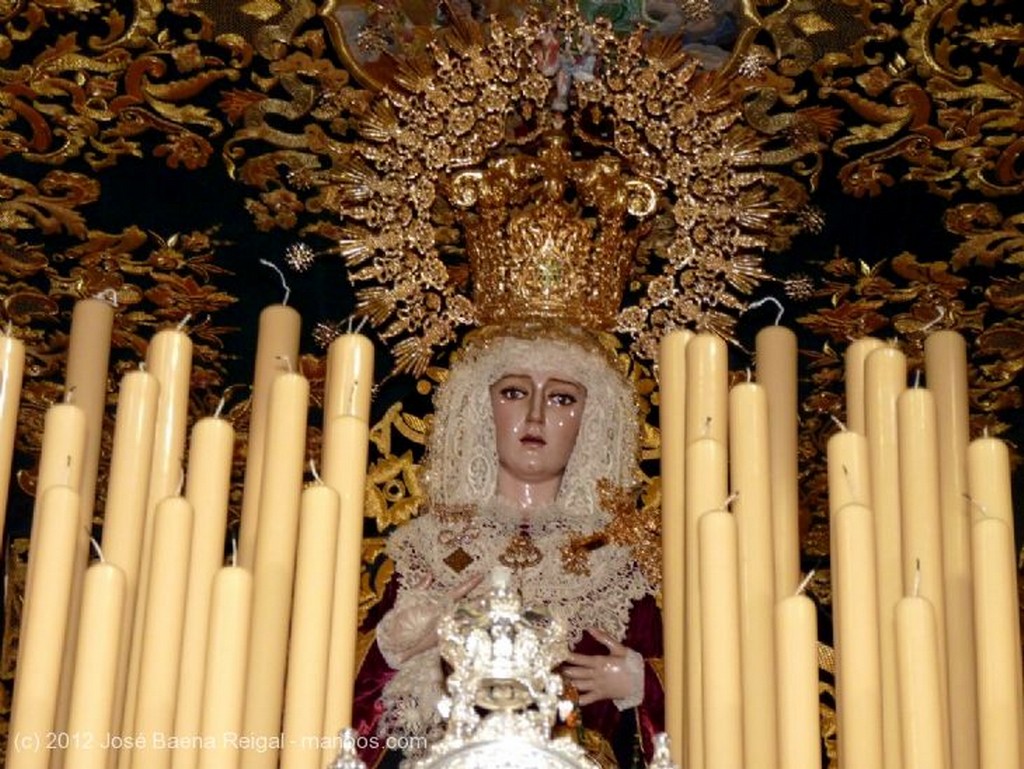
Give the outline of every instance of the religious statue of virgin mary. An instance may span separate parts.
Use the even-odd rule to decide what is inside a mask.
[[[409,765],[442,735],[447,670],[438,645],[438,625],[461,600],[479,598],[494,567],[509,569],[514,590],[564,624],[570,650],[559,670],[575,710],[565,727],[598,765],[635,766],[649,759],[663,720],[657,526],[637,507],[639,406],[619,341],[630,337],[632,355],[652,361],[661,334],[683,326],[730,336],[740,300],[763,276],[759,254],[795,233],[804,190],[767,166],[787,157],[745,123],[738,99],[719,73],[705,70],[698,59],[638,32],[620,38],[607,22],[564,12],[451,29],[434,43],[434,67],[410,67],[366,107],[338,173],[344,218],[338,250],[348,261],[360,307],[392,349],[396,369],[422,375],[440,349],[459,346],[438,391],[423,467],[425,497],[416,515],[387,537],[394,575],[361,629],[374,636],[357,675],[354,726],[365,739],[362,759],[370,766]],[[401,739],[405,752],[387,751],[388,737]],[[468,270],[451,262],[460,251],[468,257]],[[460,339],[456,329],[476,327]]]

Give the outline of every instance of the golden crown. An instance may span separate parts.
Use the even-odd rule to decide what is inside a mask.
[[[473,283],[473,298],[479,322],[486,324],[555,321],[592,330],[613,330],[627,281],[631,273],[637,242],[643,231],[642,220],[654,213],[657,197],[653,185],[644,180],[626,177],[617,158],[606,156],[591,160],[574,160],[569,152],[567,136],[549,133],[536,156],[522,154],[499,159],[485,169],[461,172],[452,179],[450,201],[463,210],[462,220]]]

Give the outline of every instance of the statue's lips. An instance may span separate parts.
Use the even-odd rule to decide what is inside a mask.
[[[521,444],[528,447],[541,447],[546,446],[546,441],[539,436],[526,435],[519,440]]]

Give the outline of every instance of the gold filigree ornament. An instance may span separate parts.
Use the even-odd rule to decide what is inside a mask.
[[[590,23],[571,8],[546,19],[528,14],[514,23],[464,21],[430,43],[431,64],[405,68],[375,98],[358,123],[358,135],[335,170],[338,183],[331,207],[341,216],[339,247],[357,291],[358,311],[370,319],[394,351],[397,370],[423,374],[434,354],[456,340],[460,328],[530,316],[561,319],[630,336],[634,354],[652,360],[662,333],[683,325],[729,337],[749,294],[769,276],[761,262],[764,251],[784,247],[807,220],[807,189],[792,164],[822,149],[810,132],[791,130],[798,117],[774,122],[789,127],[774,135],[746,120],[744,101],[756,95],[763,112],[765,89],[734,71],[709,71],[674,43],[645,36],[642,29],[621,38],[603,21]]]

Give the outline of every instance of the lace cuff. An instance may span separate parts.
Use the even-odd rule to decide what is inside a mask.
[[[632,649],[627,649],[624,665],[626,671],[630,679],[630,691],[626,697],[613,700],[613,704],[621,711],[637,707],[643,702],[645,677],[644,660],[640,653]]]
[[[424,643],[424,637],[436,635],[437,626],[442,610],[442,602],[438,596],[430,594],[427,590],[411,589],[402,592],[396,601],[395,605],[379,622],[376,632],[376,638],[379,649],[387,664],[392,668],[398,670],[407,662],[434,644]]]

